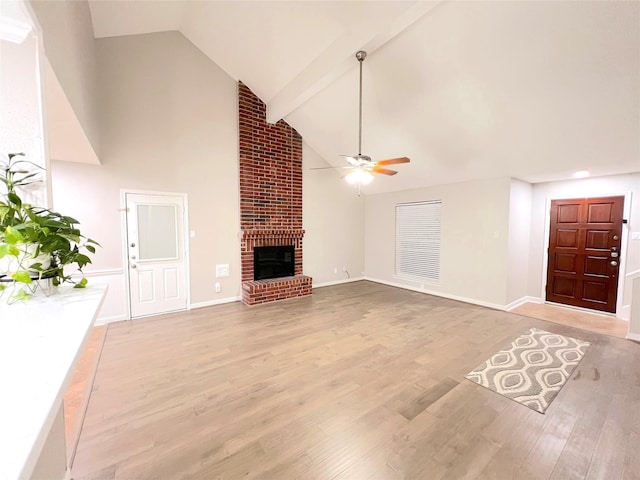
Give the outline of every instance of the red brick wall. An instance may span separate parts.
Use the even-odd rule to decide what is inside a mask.
[[[266,105],[243,83],[239,82],[238,94],[240,183],[241,249],[243,300],[247,305],[311,294],[311,279],[267,280],[267,284],[262,285],[253,281],[253,247],[260,246],[293,245],[295,249],[295,276],[302,276],[303,265],[302,192],[302,137],[282,119],[275,125],[266,122]]]
[[[312,281],[311,277],[305,276],[297,276],[278,279],[244,282],[242,287],[242,299],[245,304],[252,305],[305,296],[312,294]]]
[[[241,230],[272,229],[302,229],[302,137],[284,121],[280,120],[277,124],[269,124],[266,120],[266,106],[247,86],[239,82],[239,134]]]

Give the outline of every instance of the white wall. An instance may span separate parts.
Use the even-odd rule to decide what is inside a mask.
[[[38,58],[39,43],[34,29],[25,39],[20,45],[0,38],[0,154],[3,162],[8,160],[8,153],[25,153],[24,159],[34,163],[46,170],[47,159],[45,154],[41,104],[40,73]],[[23,199],[37,205],[48,205],[47,182],[47,173],[42,172],[43,183],[36,185],[21,192]],[[29,19],[24,17],[17,4],[7,4],[2,6],[0,13],[14,20],[30,24]],[[2,184],[0,191],[4,191]]]
[[[39,105],[40,99],[37,58],[37,39],[31,35],[21,44],[12,43],[6,40],[0,40],[0,113],[0,144],[1,152],[5,154],[23,152],[28,155],[27,159],[37,164],[44,166],[44,161],[40,159],[42,148],[41,118]]]
[[[575,198],[612,195],[625,195],[625,217],[629,222],[623,226],[622,254],[624,258],[620,281],[618,317],[629,319],[632,301],[632,278],[640,275],[640,240],[631,240],[631,232],[640,232],[640,173],[630,174],[560,182],[551,182],[532,185],[515,179],[500,179],[454,184],[400,192],[367,196],[365,212],[365,265],[366,277],[374,280],[502,308],[528,297],[544,301],[544,294],[549,200],[555,198]],[[438,286],[394,277],[394,207],[396,203],[443,199],[442,222],[442,279]]]
[[[636,341],[640,341],[640,271],[633,275],[629,275],[628,280],[631,285],[632,299],[630,310],[629,329],[627,337]]]
[[[545,249],[548,242],[548,206],[551,199],[568,198],[579,198],[614,195],[626,196],[624,218],[628,220],[627,224],[623,225],[622,250],[624,273],[621,269],[619,281],[622,282],[622,299],[618,298],[620,307],[616,316],[629,319],[632,291],[630,276],[640,271],[640,240],[632,240],[629,232],[640,232],[640,173],[629,174],[558,182],[539,183],[533,186],[530,252],[529,266],[528,295],[544,299],[543,289],[546,282],[544,272],[546,257]]]
[[[111,289],[101,316],[116,319],[125,313],[126,290],[122,287],[124,282],[121,189],[130,189],[184,193],[188,195],[190,228],[196,235],[190,242],[191,304],[200,304],[238,297],[240,293],[240,267],[237,107],[236,83],[176,31],[144,35],[101,39],[96,42],[99,76],[99,104],[102,145],[102,167],[64,162],[51,162],[55,209],[79,218],[84,232],[102,244],[89,271],[91,281],[108,281]],[[231,276],[227,278],[215,279],[212,273],[218,263],[229,263]],[[221,293],[214,293],[215,281],[221,282]]]
[[[507,256],[510,189],[510,178],[494,179],[437,186],[405,191],[367,196],[365,202],[365,274],[368,279],[399,285],[486,305],[501,307],[507,303]],[[442,200],[442,226],[441,281],[438,285],[424,283],[423,289],[420,282],[401,279],[394,276],[395,207],[397,203],[422,201]]]
[[[52,161],[52,171],[55,209],[78,218],[84,233],[103,244],[87,272],[90,283],[109,283],[109,293],[100,314],[100,322],[125,318],[127,296],[123,258],[121,189],[188,193],[190,227],[197,235],[190,240],[191,304],[199,306],[237,298],[240,294],[239,190],[238,168],[237,84],[179,33],[166,32],[146,35],[101,39],[96,42],[99,74],[99,104],[102,146],[102,166]],[[345,280],[344,266],[353,277],[360,277],[363,271],[364,201],[335,172],[309,171],[309,167],[327,164],[305,144],[303,150],[303,181],[304,273],[314,277],[314,285]],[[211,274],[218,263],[230,263],[231,277],[216,280]],[[221,282],[221,293],[214,292],[215,281]]]
[[[96,87],[97,72],[96,67],[95,44],[90,12],[88,2],[73,0],[31,0],[30,4],[42,29],[45,52],[61,86],[95,152],[100,153],[99,121],[96,101],[98,97]]]
[[[529,263],[528,259],[531,219],[532,184],[511,178],[509,209],[508,259],[507,296],[506,301],[508,305],[527,297],[528,271]]]
[[[310,170],[310,168],[330,166],[310,147],[304,142],[303,147],[303,228],[305,228],[303,269],[305,275],[312,276],[314,286],[362,277],[364,270],[364,197],[357,196],[357,190],[340,178],[339,170]]]

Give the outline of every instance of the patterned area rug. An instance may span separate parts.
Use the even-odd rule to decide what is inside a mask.
[[[520,336],[507,348],[497,353],[466,376],[470,380],[502,395],[518,402],[540,413],[544,413],[582,358],[590,344],[583,341],[533,328],[526,333]]]

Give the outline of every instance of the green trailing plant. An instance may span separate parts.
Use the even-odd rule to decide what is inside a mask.
[[[5,275],[11,279],[12,283],[0,282],[0,292],[12,284],[33,284],[35,280],[49,279],[55,287],[65,282],[73,283],[76,288],[86,287],[87,279],[83,276],[78,280],[71,276],[78,272],[82,275],[83,268],[91,262],[90,254],[95,253],[97,242],[82,235],[78,227],[78,221],[72,217],[63,215],[46,208],[34,206],[24,201],[20,193],[30,186],[42,181],[40,177],[40,167],[23,158],[24,154],[8,154],[8,162],[0,161],[0,181],[4,186],[5,193],[0,192],[0,266],[5,267],[6,271],[0,268],[0,276]],[[26,289],[20,289],[11,297],[15,299],[24,299],[30,295]],[[68,271],[74,266],[73,272]]]

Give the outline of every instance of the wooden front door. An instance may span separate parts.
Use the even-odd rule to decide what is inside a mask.
[[[551,205],[546,300],[559,303],[614,313],[616,309],[618,275],[619,269],[624,196],[562,200],[552,200]]]

